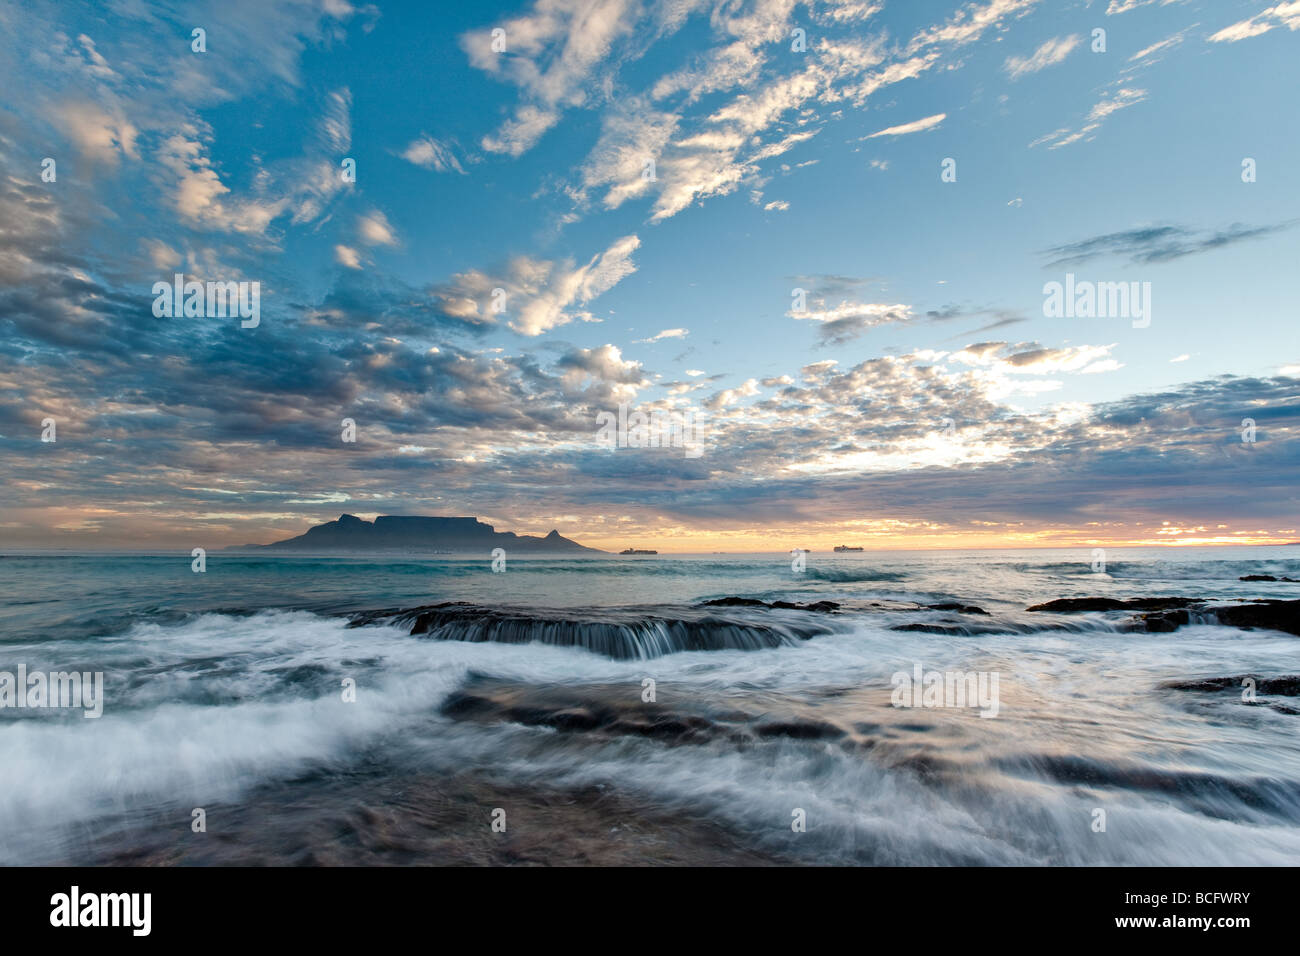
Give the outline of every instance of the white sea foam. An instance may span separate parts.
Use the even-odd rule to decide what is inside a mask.
[[[142,808],[176,816],[178,828],[188,826],[189,807],[240,799],[260,784],[311,770],[345,770],[375,752],[441,772],[476,769],[523,786],[614,786],[676,813],[718,820],[767,850],[825,862],[937,863],[958,861],[996,863],[1283,864],[1300,856],[1300,809],[1262,814],[1211,782],[1272,780],[1282,795],[1300,792],[1300,756],[1291,715],[1158,688],[1168,678],[1294,671],[1294,637],[1211,626],[1186,627],[1175,636],[1041,633],[970,638],[894,632],[868,621],[850,631],[772,650],[677,653],[651,661],[613,661],[577,648],[456,642],[414,637],[395,627],[348,628],[343,621],[302,612],[268,612],[250,616],[204,615],[179,625],[141,624],[110,640],[5,646],[6,652],[55,659],[71,653],[108,674],[108,704],[100,721],[29,718],[0,725],[0,860],[36,860],[66,828]],[[532,686],[624,684],[636,695],[645,676],[655,678],[661,706],[692,708],[703,702],[750,702],[758,713],[774,703],[803,718],[881,724],[887,737],[877,751],[848,750],[835,742],[773,738],[740,749],[722,738],[699,746],[669,746],[645,738],[562,734],[548,728],[455,721],[437,711],[471,673]],[[1002,705],[994,721],[953,714],[921,715],[935,723],[914,729],[888,707],[889,675],[914,659],[942,668],[997,669],[1002,675]],[[1134,765],[1211,781],[1201,793],[1186,794],[1126,783],[1124,769]],[[1092,784],[1056,778],[1040,757],[1084,755],[1115,777]],[[957,754],[965,761],[962,775],[926,777],[915,760]],[[1093,808],[1107,809],[1107,833],[1090,831]],[[794,808],[808,812],[808,833],[789,830]],[[356,703],[342,701],[342,681],[356,680]]]

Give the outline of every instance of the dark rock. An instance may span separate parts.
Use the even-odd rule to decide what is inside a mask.
[[[1160,633],[1167,633],[1172,632],[1190,623],[1190,613],[1186,610],[1169,610],[1138,615],[1127,623],[1123,629],[1130,631],[1140,631]]]
[[[760,607],[772,609],[806,610],[824,613],[830,613],[840,608],[839,603],[828,601],[820,601],[808,604],[779,601],[769,603],[757,599],[736,597],[726,597],[702,602],[696,607]]]
[[[890,629],[895,631],[931,633],[949,636],[968,636],[969,632],[963,625],[957,624],[947,625],[943,624],[914,623],[910,624],[893,625]]]
[[[1206,609],[1211,613],[1224,625],[1242,628],[1261,628],[1277,630],[1300,636],[1300,600],[1268,600],[1235,605],[1216,606]]]
[[[1287,696],[1300,696],[1300,675],[1286,675],[1275,678],[1266,678],[1248,674],[1243,675],[1167,682],[1159,685],[1163,688],[1179,690],[1212,692],[1230,689],[1239,690],[1247,679],[1255,680],[1255,690],[1261,694]]]
[[[1135,598],[1124,600],[1100,597],[1087,597],[1083,598],[1063,598],[1028,607],[1027,611],[1042,611],[1063,613],[1120,610],[1135,610],[1156,611],[1197,606],[1204,603],[1204,600],[1177,597]]]
[[[1243,582],[1277,582],[1300,583],[1300,579],[1295,579],[1285,576],[1280,578],[1270,575],[1253,574],[1240,577],[1239,580]]]
[[[798,720],[784,721],[760,724],[754,729],[760,737],[786,737],[794,739],[833,739],[845,736],[845,732],[840,728],[830,723]]]
[[[734,607],[738,606],[751,607],[771,607],[768,603],[757,599],[736,597],[732,596],[718,599],[714,599],[702,602],[698,606],[706,607],[710,606],[727,607]]]
[[[1216,623],[1230,627],[1271,629],[1300,636],[1300,601],[1261,600],[1231,605],[1200,606],[1187,610],[1168,610],[1136,615],[1124,628],[1131,631],[1171,632],[1194,621],[1202,623]]]
[[[956,612],[970,614],[975,614],[988,616],[990,613],[979,607],[970,605],[965,605],[950,602],[930,605],[925,605],[923,609]]]

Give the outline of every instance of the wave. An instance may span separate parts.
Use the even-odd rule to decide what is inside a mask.
[[[581,648],[616,660],[651,659],[682,651],[755,650],[788,646],[835,632],[837,628],[808,614],[807,609],[729,608],[725,615],[707,607],[602,608],[583,611],[564,609],[491,607],[455,602],[394,611],[383,611],[354,616],[353,627],[379,622],[410,626],[409,634],[441,640],[514,644],[540,643],[546,645]]]
[[[834,583],[900,582],[907,580],[907,575],[901,573],[870,569],[844,568],[809,566],[804,572],[808,578]]]

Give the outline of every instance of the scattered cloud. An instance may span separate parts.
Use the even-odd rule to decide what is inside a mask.
[[[1048,143],[1048,149],[1058,149],[1078,142],[1091,140],[1100,128],[1107,117],[1121,110],[1137,104],[1145,100],[1148,94],[1146,89],[1120,88],[1114,92],[1106,95],[1090,110],[1083,125],[1077,129],[1061,128],[1030,143],[1030,148]]]
[[[412,141],[401,154],[402,158],[415,165],[440,172],[452,171],[463,174],[465,171],[450,145],[426,134],[422,134]]]
[[[1284,27],[1293,32],[1300,29],[1300,2],[1293,0],[1272,6],[1249,18],[1237,22],[1216,32],[1209,37],[1209,42],[1236,42],[1261,35],[1279,27]]]
[[[1075,48],[1081,40],[1081,36],[1076,34],[1049,39],[1042,44],[1028,57],[1011,56],[1005,60],[1004,69],[1012,80],[1017,80],[1024,76],[1038,72],[1050,66],[1062,62]]]
[[[1295,220],[1263,226],[1249,226],[1234,224],[1212,231],[1198,231],[1175,225],[1155,225],[1101,235],[1049,248],[1044,253],[1052,258],[1048,266],[1075,265],[1106,257],[1125,258],[1132,264],[1141,265],[1164,262],[1274,234],[1295,225]]]
[[[889,127],[868,135],[863,139],[872,139],[887,136],[900,136],[936,128],[946,119],[947,113],[939,113],[907,123]]]

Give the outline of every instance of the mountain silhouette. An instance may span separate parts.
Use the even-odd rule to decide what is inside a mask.
[[[378,516],[372,523],[349,514],[342,514],[339,519],[313,527],[301,535],[262,546],[263,549],[311,551],[338,550],[374,551],[381,550],[475,552],[488,552],[499,547],[511,553],[605,553],[597,549],[583,546],[552,529],[544,538],[499,531],[473,517],[409,516]]]

